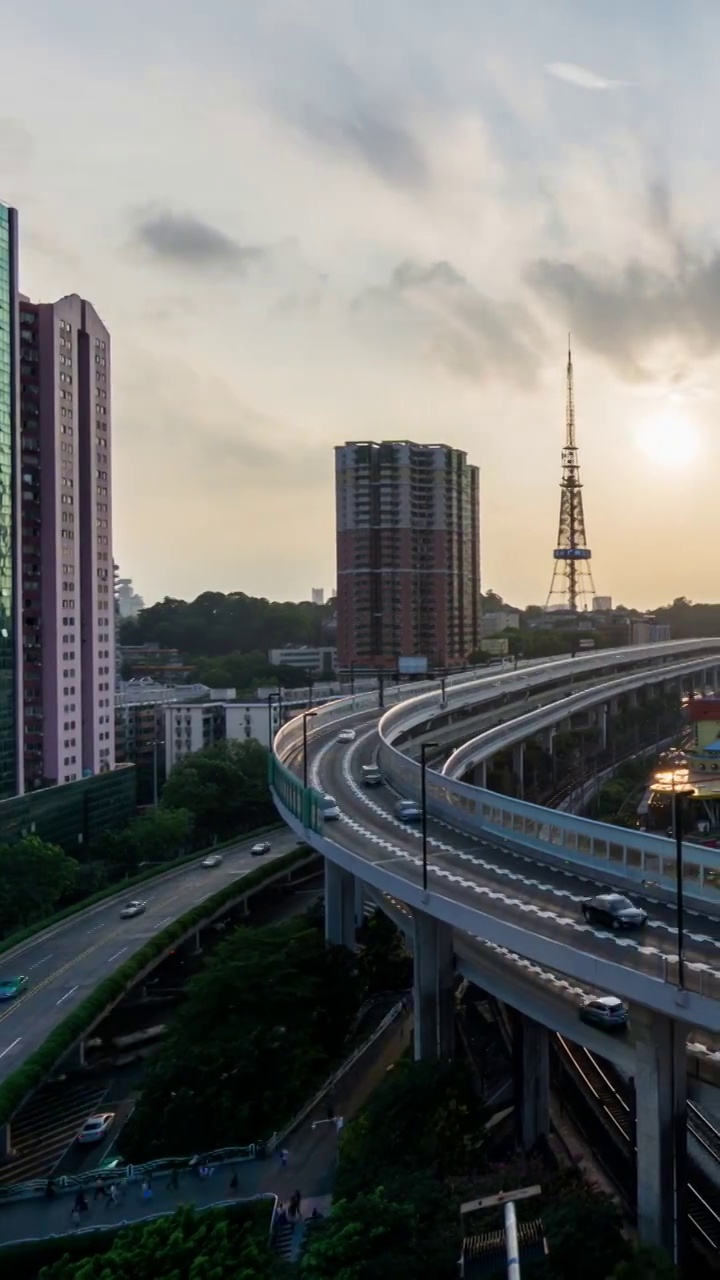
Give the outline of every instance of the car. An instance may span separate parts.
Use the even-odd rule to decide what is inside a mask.
[[[77,1136],[77,1143],[85,1145],[102,1141],[112,1126],[115,1120],[115,1113],[108,1112],[104,1113],[97,1113],[88,1118]]]
[[[612,996],[601,996],[599,997],[587,997],[583,1002],[579,1011],[580,1020],[588,1024],[607,1030],[615,1030],[627,1028],[628,1022],[628,1007],[619,998]]]
[[[0,1001],[10,1000],[18,996],[23,989],[28,983],[28,976],[17,976],[0,979]]]
[[[128,903],[120,910],[120,919],[130,919],[144,913],[146,909],[146,903],[141,901],[134,900]]]
[[[648,919],[647,912],[636,906],[625,896],[617,893],[608,893],[599,895],[582,903],[582,912],[586,922],[601,924],[615,930],[643,927]]]
[[[264,841],[262,842],[258,842],[253,845],[250,852],[252,856],[261,856],[270,852],[271,850],[270,842]]]
[[[341,731],[337,736],[336,742],[341,743],[351,743],[355,741],[356,737],[356,732],[352,729],[347,729]]]
[[[399,820],[407,822],[419,820],[423,816],[420,808],[414,801],[403,801],[395,806],[395,815]]]
[[[222,856],[218,854],[211,854],[202,860],[201,866],[205,868],[214,868],[222,863]]]

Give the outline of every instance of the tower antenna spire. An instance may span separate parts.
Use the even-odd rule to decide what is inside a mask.
[[[558,605],[574,613],[582,606],[586,607],[595,592],[590,563],[592,553],[587,546],[575,425],[574,384],[570,334],[568,334],[568,352],[566,394],[566,434],[562,457],[561,498],[558,539],[553,554],[554,563],[553,574],[545,610]]]

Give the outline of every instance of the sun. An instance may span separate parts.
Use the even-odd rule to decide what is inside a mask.
[[[696,425],[688,416],[674,407],[670,406],[650,416],[641,423],[637,432],[637,440],[639,447],[648,460],[662,467],[675,469],[688,467],[696,460],[700,451],[700,439]]]

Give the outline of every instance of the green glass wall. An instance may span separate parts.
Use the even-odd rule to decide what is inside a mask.
[[[15,328],[17,307],[15,225],[13,211],[0,204],[0,799],[15,795],[17,791],[17,760],[14,617],[14,490],[13,485],[15,418]]]

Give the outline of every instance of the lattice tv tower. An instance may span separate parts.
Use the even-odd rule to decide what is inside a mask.
[[[554,567],[550,590],[545,606],[545,610],[561,607],[573,612],[590,604],[595,593],[590,562],[592,554],[586,543],[580,472],[575,434],[573,371],[569,336],[568,345],[566,422],[566,439],[562,454],[561,500],[557,545],[553,553]]]

